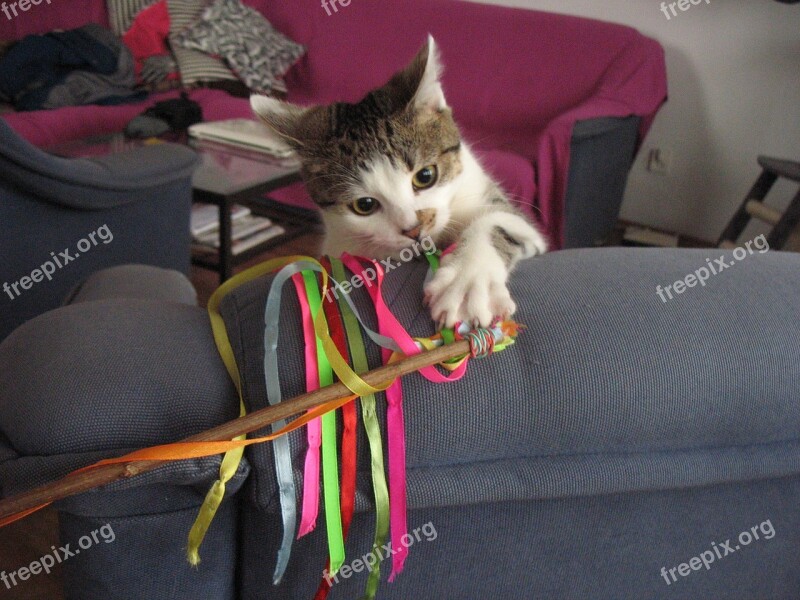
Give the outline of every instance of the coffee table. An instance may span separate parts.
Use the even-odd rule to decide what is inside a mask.
[[[192,252],[192,264],[219,272],[221,284],[231,277],[236,266],[267,250],[319,226],[319,220],[314,210],[288,206],[267,198],[266,194],[300,180],[299,166],[295,159],[279,159],[260,153],[221,144],[192,140],[184,134],[171,134],[146,140],[127,139],[122,132],[62,143],[46,149],[49,153],[68,158],[88,157],[116,153],[149,144],[169,142],[189,145],[197,151],[202,162],[193,175],[193,202],[202,202],[216,205],[219,209],[219,251],[215,253]],[[231,210],[236,203],[248,206],[254,214],[267,217],[285,229],[284,233],[237,254],[233,254]]]
[[[287,206],[264,196],[268,193],[300,180],[299,165],[295,160],[276,159],[267,155],[205,142],[193,142],[189,145],[197,149],[203,163],[193,174],[193,201],[213,204],[219,207],[219,250],[217,256],[193,253],[192,264],[219,271],[221,283],[231,277],[235,266],[242,263],[272,247],[282,244],[318,225],[319,221],[314,211]],[[231,209],[236,203],[248,206],[254,214],[265,216],[285,229],[284,233],[235,255],[232,250],[232,238]]]

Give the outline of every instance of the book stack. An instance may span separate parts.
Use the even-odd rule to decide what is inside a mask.
[[[231,210],[231,250],[233,255],[238,255],[260,244],[285,233],[284,228],[272,222],[269,218],[252,214],[249,208],[239,205],[232,205]],[[194,203],[192,207],[191,219],[192,249],[205,254],[214,254],[219,251],[220,243],[219,220],[219,209],[216,205],[200,203]]]

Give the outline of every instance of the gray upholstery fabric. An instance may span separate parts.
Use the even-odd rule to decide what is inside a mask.
[[[522,264],[511,282],[520,320],[528,326],[513,349],[474,363],[461,383],[434,385],[416,375],[405,378],[410,528],[432,522],[437,539],[413,544],[406,570],[394,584],[383,583],[379,598],[795,598],[800,595],[796,556],[800,549],[800,256],[774,252],[753,255],[666,303],[655,293],[727,251],[608,249],[563,251]],[[41,480],[43,474],[79,465],[90,455],[170,440],[235,415],[236,403],[200,308],[138,300],[91,301],[59,309],[25,324],[0,346],[0,484],[4,495]],[[134,597],[227,597],[232,576],[240,599],[310,599],[326,563],[325,531],[321,520],[315,532],[297,542],[282,586],[272,587],[271,576],[281,531],[271,446],[250,447],[244,469],[250,469],[243,492],[222,506],[236,508],[236,551],[226,542],[212,547],[221,554],[213,580],[185,575],[182,555],[176,547],[187,530],[193,504],[214,476],[213,461],[120,484],[61,504],[71,537],[93,524],[128,518],[131,525],[94,558],[63,566],[73,584],[83,586],[72,597],[101,598],[116,583],[133,586]],[[263,301],[268,289],[268,277],[239,288],[222,305],[250,410],[263,404]],[[427,335],[433,330],[419,292],[426,266],[417,263],[390,272],[385,298],[412,334]],[[302,340],[293,286],[286,287],[279,348],[285,398],[303,390]],[[668,585],[660,573],[770,519],[776,533]],[[347,545],[348,563],[368,552],[374,524],[365,442],[360,432],[357,512]],[[129,578],[131,556],[148,550],[161,568],[149,567],[150,580],[144,593]],[[366,580],[365,572],[341,579],[330,595],[332,600],[358,597]],[[292,435],[296,479],[301,484],[304,433]],[[154,527],[175,533],[167,540],[137,522],[137,515],[158,515]],[[361,290],[352,295],[365,314],[370,314]],[[235,527],[223,517],[211,529]],[[370,347],[370,360],[377,365],[377,352]],[[240,471],[233,493],[248,471]]]
[[[583,497],[456,505],[410,510],[409,529],[413,530],[431,522],[437,533],[435,541],[422,536],[410,546],[405,571],[392,583],[387,583],[389,564],[383,563],[379,600],[437,599],[446,600],[702,600],[795,600],[800,590],[796,553],[800,543],[800,513],[797,509],[800,477],[701,487]],[[242,516],[242,529],[251,537],[242,555],[243,600],[311,600],[327,558],[324,526],[298,541],[284,585],[277,589],[268,585],[269,567],[274,564],[281,533],[280,520],[246,506]],[[668,585],[659,571],[671,569],[720,544],[761,523],[770,519],[776,535],[754,542],[729,555]],[[373,513],[357,513],[351,526],[346,565],[369,552],[375,525]],[[363,572],[337,578],[328,600],[351,600],[362,597],[367,573]]]
[[[90,274],[105,267],[130,263],[140,263],[188,272],[190,247],[189,220],[192,173],[197,164],[197,155],[187,148],[169,144],[148,147],[95,159],[61,159],[43,152],[20,138],[0,118],[0,231],[0,256],[0,285],[14,285],[68,251],[73,260],[66,260],[49,278],[30,284],[17,295],[4,289],[0,297],[0,340],[26,320],[60,305],[67,293]],[[91,243],[89,235],[104,227],[107,237],[100,243]],[[88,250],[79,253],[77,246],[82,242]]]
[[[83,302],[46,313],[20,327],[0,345],[0,364],[15,366],[0,370],[0,421],[6,441],[15,454],[24,457],[52,457],[58,460],[58,475],[98,459],[148,445],[176,441],[230,419],[238,414],[235,391],[217,354],[205,311],[186,304],[115,299]],[[0,490],[5,496],[39,483],[38,469],[24,468],[12,460],[0,463]],[[182,466],[200,475],[195,479],[210,482],[211,469],[197,461],[189,461]]]
[[[222,504],[215,518],[215,523],[204,540],[201,563],[196,568],[189,565],[185,559],[186,535],[197,514],[197,506],[160,513],[144,510],[130,517],[110,518],[104,515],[89,518],[70,516],[60,519],[60,543],[71,542],[74,549],[80,538],[104,526],[110,526],[115,541],[107,543],[103,539],[66,563],[64,588],[66,600],[115,600],[150,599],[154,600],[185,599],[234,600],[235,596],[237,517],[237,504],[229,500]],[[126,556],[127,568],[120,570],[121,556]],[[115,573],[113,578],[97,577],[104,573]]]
[[[800,275],[798,256],[773,253],[753,256],[666,304],[659,299],[655,286],[672,283],[706,264],[707,251],[606,249],[554,253],[522,264],[511,285],[518,307],[517,319],[529,326],[512,349],[489,360],[475,361],[461,382],[437,386],[418,376],[406,377],[408,460],[411,478],[418,477],[410,497],[414,506],[518,499],[528,497],[556,497],[710,484],[755,477],[792,475],[800,465],[800,445],[793,442],[800,427],[796,390],[800,387],[800,322],[786,319],[800,304],[793,290]],[[244,380],[245,399],[253,409],[265,405],[262,327],[242,324],[262,323],[267,281],[257,281],[234,292],[222,305]],[[415,264],[389,273],[386,294],[396,314],[413,335],[430,335],[434,328],[420,300],[425,265]],[[284,398],[301,392],[304,380],[298,310],[293,288],[284,297],[281,344]],[[270,446],[250,450],[264,455],[257,472],[266,487],[260,489],[259,501],[263,506],[275,493]],[[353,294],[364,314],[370,314],[361,289]],[[297,439],[298,454],[295,464],[299,474],[304,443]],[[582,473],[580,478],[558,477],[566,468]],[[683,468],[670,468],[677,460]]]
[[[800,414],[795,395],[800,383],[800,323],[788,316],[798,313],[800,302],[793,290],[800,275],[799,257],[785,254],[754,255],[699,287],[665,303],[656,294],[656,285],[667,285],[706,264],[707,251],[606,249],[555,253],[523,264],[512,281],[512,293],[519,305],[518,319],[529,326],[513,349],[490,360],[476,361],[462,382],[436,386],[415,375],[404,379],[410,508],[419,515],[436,514],[448,507],[482,506],[475,511],[508,534],[514,523],[493,520],[502,503],[593,497],[595,505],[611,494],[644,494],[642,518],[656,519],[673,490],[795,476],[800,470]],[[268,282],[259,280],[234,292],[222,305],[252,409],[265,405],[262,365],[262,312]],[[425,266],[417,264],[390,273],[387,283],[387,301],[413,335],[429,335],[433,327],[419,299]],[[270,445],[248,449],[255,476],[247,483],[253,507],[246,509],[246,531],[254,531],[256,521],[279,530],[276,484]],[[291,290],[285,293],[280,346],[284,398],[300,392],[304,381],[297,304]],[[443,597],[494,598],[497,580],[459,587],[463,572],[437,564],[436,573],[409,575],[417,597],[434,577]],[[244,539],[245,597],[256,597],[269,586],[269,572],[255,565],[274,562],[275,537],[265,546],[262,535],[254,533]],[[302,570],[274,591],[276,599],[308,597],[308,554],[317,555],[316,574],[324,568],[324,537],[321,532],[299,547],[291,568]],[[357,508],[368,509],[371,497],[365,439],[359,438],[361,472]],[[643,583],[628,597],[644,597],[657,588],[641,565],[630,565],[626,577]],[[296,478],[300,484],[305,447],[304,433],[291,434]],[[748,503],[729,504],[724,503],[736,517],[719,535],[738,527]],[[463,552],[468,527],[436,555]],[[592,569],[571,570],[582,586],[595,586]],[[614,597],[620,582],[609,582],[595,597]],[[696,538],[681,549],[687,561],[704,538]],[[521,566],[515,572],[515,584],[535,582]],[[409,587],[383,593],[385,598],[410,598]],[[773,552],[758,558],[761,570],[772,565]],[[572,584],[564,581],[555,597],[567,597]],[[675,549],[688,529],[664,543]],[[369,312],[362,293],[353,294],[365,314]],[[361,522],[371,533],[373,516],[368,512]],[[363,542],[350,556],[362,556],[369,548]],[[332,598],[353,598],[354,587],[338,594]],[[538,538],[533,533],[519,544],[530,546]],[[584,545],[598,544],[599,538],[582,537]],[[670,516],[676,524],[690,515]],[[590,512],[583,525],[598,517]],[[543,587],[530,597],[542,597]]]
[[[622,202],[629,170],[634,159],[638,141],[638,130],[641,119],[635,116],[621,118],[595,118],[576,122],[571,136],[569,171],[564,201],[564,248],[595,247],[608,241],[616,224]]]
[[[176,302],[193,305],[197,304],[196,292],[190,281],[181,272],[143,265],[124,265],[108,268],[93,274],[78,286],[66,303],[75,303],[114,298],[139,299],[157,301]]]

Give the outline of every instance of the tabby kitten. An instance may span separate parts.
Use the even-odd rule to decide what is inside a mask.
[[[338,256],[344,252],[379,259],[396,256],[400,251],[429,236],[440,250],[456,242],[456,249],[442,258],[441,267],[425,288],[425,298],[435,322],[449,327],[459,320],[486,327],[495,316],[510,316],[516,308],[507,288],[508,275],[519,260],[546,252],[546,242],[536,228],[511,204],[496,182],[487,175],[466,143],[461,138],[440,85],[441,68],[434,39],[430,38],[411,63],[382,87],[371,92],[356,104],[336,103],[329,106],[300,107],[263,96],[251,96],[252,108],[277,136],[273,141],[293,148],[301,160],[301,173],[310,196],[320,207],[326,230],[323,253]]]

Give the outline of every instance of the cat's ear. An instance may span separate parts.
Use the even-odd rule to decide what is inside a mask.
[[[438,47],[433,37],[429,35],[426,43],[421,49],[406,70],[410,74],[409,83],[415,85],[412,100],[416,109],[421,110],[440,111],[448,107],[446,102],[440,81],[442,67],[439,58]]]
[[[438,56],[438,49],[433,37],[429,35],[427,41],[411,62],[402,70],[394,75],[382,90],[390,100],[393,111],[401,111],[410,107],[420,111],[441,111],[447,106],[439,79],[442,69]]]
[[[273,144],[280,148],[299,150],[303,145],[301,120],[310,109],[277,100],[277,99],[262,95],[251,95],[250,100],[251,106],[254,112],[267,126],[272,135],[270,139]]]

